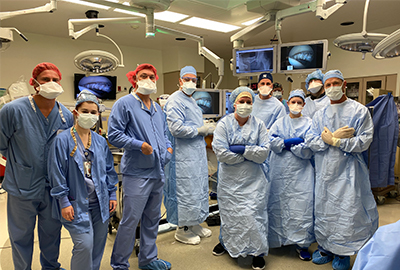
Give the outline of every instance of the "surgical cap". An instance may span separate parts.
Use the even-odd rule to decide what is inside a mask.
[[[305,86],[308,91],[309,86],[309,83],[310,81],[315,79],[323,81],[324,74],[318,69],[317,70],[313,72],[308,75],[305,82],[306,82],[306,85]]]
[[[192,74],[196,76],[197,76],[197,73],[195,68],[191,66],[187,66],[183,67],[180,71],[180,75],[181,79],[184,75],[188,74]]]
[[[246,92],[250,93],[250,95],[253,103],[254,101],[254,92],[250,88],[243,86],[239,87],[237,87],[231,94],[229,97],[229,100],[231,104],[233,110],[233,105],[235,104],[237,99],[242,92]]]
[[[292,90],[289,95],[288,102],[291,98],[295,97],[299,97],[303,99],[304,102],[305,100],[305,94],[303,90],[301,89],[295,89],[297,90]]]
[[[272,73],[261,73],[259,76],[258,82],[259,82],[263,79],[268,79],[272,82],[270,83],[273,83],[273,78],[271,74]]]
[[[98,99],[93,93],[88,90],[82,90],[79,94],[77,98],[77,100],[75,106],[76,107],[80,104],[84,102],[94,102],[98,107],[99,109],[99,103]]]
[[[339,70],[331,70],[326,73],[325,74],[323,78],[323,82],[325,85],[325,81],[331,78],[338,78],[342,80],[343,82],[344,80],[344,78],[342,74]]]
[[[284,89],[283,88],[283,87],[281,83],[277,82],[276,81],[273,85],[273,89],[278,88]]]
[[[61,80],[61,73],[57,67],[53,64],[48,62],[44,62],[39,64],[33,69],[32,73],[32,77],[29,82],[30,85],[34,86],[35,84],[34,78],[35,80],[43,71],[48,70],[52,70],[56,72]]]
[[[132,85],[135,89],[136,88],[136,84],[135,80],[136,78],[136,74],[142,70],[147,69],[148,69],[153,71],[156,77],[156,80],[160,79],[159,78],[157,74],[157,70],[156,69],[153,65],[145,63],[144,64],[138,65],[136,69],[133,71],[128,72],[126,75],[128,79],[128,80]]]

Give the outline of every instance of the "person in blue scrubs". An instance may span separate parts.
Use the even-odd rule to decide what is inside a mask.
[[[311,256],[307,249],[315,240],[313,229],[314,218],[313,214],[314,202],[314,176],[315,172],[310,160],[313,154],[304,142],[305,135],[310,128],[312,121],[309,117],[302,116],[301,112],[303,108],[305,99],[305,95],[303,90],[299,89],[291,91],[288,100],[288,104],[290,111],[289,115],[279,119],[273,124],[269,132],[269,140],[271,147],[271,154],[269,159],[271,186],[270,194],[268,202],[269,224],[269,234],[268,239],[270,248],[276,248],[288,245],[296,245],[296,249],[299,254],[300,259],[307,261],[311,260]]]
[[[112,108],[108,123],[108,134],[109,142],[116,147],[125,149],[120,165],[122,174],[123,198],[123,208],[122,219],[119,225],[111,257],[111,265],[113,269],[129,269],[130,265],[128,261],[134,248],[136,228],[140,220],[140,251],[138,255],[139,269],[170,269],[172,264],[156,257],[158,253],[156,243],[159,223],[161,216],[161,205],[165,180],[164,167],[171,159],[172,151],[171,144],[167,137],[166,130],[165,116],[160,106],[150,98],[150,94],[157,92],[156,82],[158,78],[156,69],[150,64],[141,64],[133,71],[127,73],[128,80],[133,84],[134,92],[118,99]]]
[[[267,129],[269,130],[274,122],[278,119],[287,115],[285,107],[279,100],[272,96],[272,88],[273,78],[270,73],[263,73],[259,75],[258,88],[259,94],[255,97],[253,106],[252,115],[260,119],[264,122]]]
[[[252,269],[265,269],[265,262],[263,256],[268,254],[268,197],[270,184],[267,167],[265,161],[269,153],[268,136],[264,123],[256,117],[250,115],[254,98],[252,90],[247,87],[238,87],[232,92],[230,99],[235,108],[235,112],[227,115],[218,122],[214,134],[212,145],[214,151],[219,162],[217,194],[221,221],[219,243],[213,248],[213,254],[217,256],[222,255],[227,251],[232,258],[253,256]]]
[[[209,213],[208,190],[208,167],[206,149],[206,145],[204,137],[211,133],[208,125],[203,125],[202,111],[192,96],[196,89],[197,73],[193,66],[186,66],[180,70],[180,89],[172,94],[168,99],[164,109],[166,116],[168,127],[168,136],[173,146],[174,152],[170,164],[167,165],[166,172],[167,179],[164,191],[164,204],[167,210],[167,221],[178,226],[175,235],[176,240],[183,243],[196,245],[200,243],[200,238],[212,236],[210,230],[199,225],[205,221]]]
[[[34,239],[34,231],[37,220],[40,252],[40,262],[43,270],[60,269],[60,263],[58,263],[61,224],[59,220],[52,218],[52,199],[50,195],[50,184],[47,170],[48,150],[58,132],[70,128],[73,124],[73,117],[67,108],[55,100],[63,91],[60,83],[61,75],[59,70],[54,64],[45,62],[39,64],[34,68],[30,82],[36,92],[33,96],[19,98],[5,105],[0,111],[0,153],[7,158],[7,163],[3,187],[8,192],[7,203],[7,212],[9,236],[12,248],[12,254],[15,270],[31,270]]]
[[[330,99],[328,97],[325,93],[325,90],[322,82],[324,74],[320,70],[316,70],[308,75],[306,79],[306,88],[309,93],[310,91],[310,96],[306,97],[305,104],[302,114],[312,119],[316,111],[321,109],[330,103]]]
[[[284,105],[286,113],[289,114],[288,100],[283,99],[283,95],[284,91],[282,84],[278,82],[274,82],[272,86],[272,96],[279,100]]]
[[[362,156],[362,152],[368,150],[373,138],[373,123],[370,114],[365,106],[351,99],[347,98],[345,94],[346,83],[340,70],[330,70],[324,76],[323,81],[326,94],[330,100],[330,104],[315,113],[312,125],[306,136],[306,143],[315,154],[315,168],[316,172],[315,191],[315,206],[314,210],[315,220],[314,228],[316,239],[319,245],[317,250],[312,254],[312,261],[317,264],[324,264],[332,261],[332,267],[336,270],[346,270],[350,268],[350,256],[356,254],[375,232],[378,227],[378,214],[376,204],[371,189],[367,165]]]
[[[52,189],[50,193],[53,198],[53,217],[59,219],[70,234],[74,244],[71,261],[71,270],[99,270],[108,234],[108,222],[110,213],[116,209],[116,185],[118,181],[118,176],[114,169],[114,160],[106,141],[102,136],[90,130],[97,123],[99,116],[99,103],[97,97],[88,90],[83,90],[77,97],[74,113],[76,124],[71,128],[63,132],[56,137],[49,151],[48,171]]]

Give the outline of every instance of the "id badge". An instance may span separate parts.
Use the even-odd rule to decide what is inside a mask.
[[[87,178],[91,178],[92,177],[91,170],[91,165],[92,167],[91,161],[85,161],[84,164],[84,171],[85,175]]]

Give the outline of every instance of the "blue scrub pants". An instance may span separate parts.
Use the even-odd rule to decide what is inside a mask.
[[[61,227],[60,221],[52,218],[52,199],[50,195],[50,189],[46,188],[43,198],[36,200],[25,200],[8,194],[7,203],[8,230],[12,249],[12,256],[15,270],[31,270],[34,239],[34,231],[36,223],[36,216],[38,219],[38,232],[40,252],[40,262],[43,270],[52,270],[61,268],[58,262],[60,241]]]
[[[121,270],[124,269],[129,269],[130,265],[128,261],[134,247],[136,229],[140,219],[140,251],[138,256],[139,266],[144,266],[156,260],[158,252],[155,242],[157,237],[161,211],[161,206],[163,191],[164,179],[149,179],[137,178],[123,174],[122,181],[124,195],[123,198],[123,212],[122,219],[119,225],[111,257],[111,266],[115,269]]]
[[[103,223],[98,202],[94,208],[90,204],[89,214],[90,228],[89,226],[90,231],[86,233],[74,233],[72,228],[68,225],[64,227],[69,231],[74,245],[72,252],[71,265],[71,270],[96,270],[100,269],[101,262],[107,238],[108,228],[108,222]]]

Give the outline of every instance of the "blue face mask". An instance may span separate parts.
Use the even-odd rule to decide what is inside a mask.
[[[275,91],[271,94],[276,98],[279,99],[281,99],[283,95],[282,91]]]

